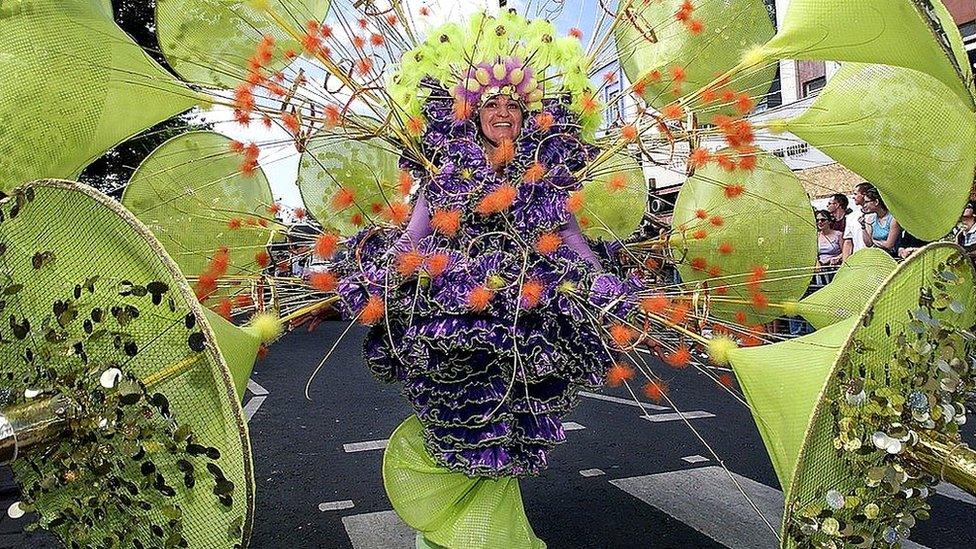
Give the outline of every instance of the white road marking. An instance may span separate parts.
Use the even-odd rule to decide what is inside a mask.
[[[576,422],[571,421],[563,423],[564,430],[567,431],[581,430],[586,429],[586,427]]]
[[[709,412],[698,410],[700,411],[691,411],[679,413],[655,414],[641,416],[642,418],[652,422],[661,422],[680,421],[684,419],[698,419],[715,417],[715,415]]]
[[[586,469],[579,471],[580,475],[584,477],[592,477],[601,476],[605,474],[603,470],[596,468],[591,469]]]
[[[666,407],[648,403],[639,402],[632,399],[627,399],[589,392],[581,391],[578,395],[588,398],[610,402],[637,407],[641,407],[650,410],[662,411],[671,409]]]
[[[255,381],[249,378],[247,388],[253,395],[258,396],[264,396],[269,394],[269,392]]]
[[[666,513],[719,543],[735,549],[765,549],[778,546],[777,538],[762,521],[735,486],[721,467],[711,466],[614,480],[609,482],[627,493]],[[740,475],[731,473],[771,524],[778,529],[782,518],[783,496],[780,491]],[[905,548],[925,549],[920,545],[909,541],[902,544]]]
[[[243,410],[247,421],[249,422],[260,407],[266,399],[266,396],[254,396],[245,405]]]
[[[936,493],[940,495],[966,503],[972,505],[976,505],[976,497],[951,484],[943,482],[936,486]]]
[[[682,457],[681,459],[686,462],[690,464],[695,464],[700,463],[707,462],[710,460],[704,456],[698,455],[692,455],[690,456]]]
[[[362,442],[343,444],[343,448],[346,453],[350,453],[385,449],[389,443],[389,439],[385,439],[381,440],[377,440]]]
[[[350,500],[340,500],[342,501],[323,502],[318,505],[318,509],[323,512],[340,510],[349,509],[354,507],[354,502]]]
[[[353,549],[414,549],[416,545],[416,532],[402,521],[393,510],[342,517],[342,522],[352,545]]]

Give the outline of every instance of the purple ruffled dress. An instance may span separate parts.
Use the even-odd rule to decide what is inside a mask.
[[[506,168],[505,179],[496,176],[478,143],[474,123],[453,120],[450,96],[435,87],[424,108],[428,129],[421,146],[440,171],[432,178],[406,157],[400,163],[420,178],[421,186],[409,226],[405,231],[366,229],[354,237],[332,268],[340,275],[339,291],[344,314],[354,319],[372,294],[385,300],[386,317],[371,328],[364,344],[365,359],[375,375],[383,381],[399,382],[423,425],[427,450],[442,466],[474,476],[521,476],[537,474],[546,467],[548,450],[566,439],[561,418],[576,406],[579,390],[599,388],[614,357],[612,349],[601,339],[599,308],[612,305],[624,292],[623,284],[614,276],[601,273],[600,261],[586,244],[572,215],[564,208],[569,193],[580,188],[573,176],[596,151],[579,140],[573,117],[562,104],[550,103],[545,106],[557,122],[544,132],[529,115],[517,144],[516,159]],[[412,248],[427,256],[438,252],[449,255],[449,264],[440,276],[403,276],[395,269],[398,252]],[[474,212],[477,203],[507,180],[515,185],[519,194],[506,212],[484,215]],[[451,238],[431,230],[429,218],[437,210],[461,210],[460,228]],[[472,290],[491,281],[498,288],[485,310],[474,312],[467,299]],[[520,280],[539,280],[544,287],[539,303],[529,308],[519,297]],[[542,255],[533,248],[538,236],[552,231],[561,234],[563,243],[553,255]],[[522,181],[522,173],[536,157],[549,169],[547,175],[535,183]]]

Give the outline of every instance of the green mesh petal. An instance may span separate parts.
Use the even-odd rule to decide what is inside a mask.
[[[473,478],[438,465],[424,448],[421,421],[415,416],[411,416],[396,429],[384,454],[383,465],[384,486],[395,510],[404,522],[422,533],[427,540],[442,546],[472,549],[506,548],[543,549],[546,545],[536,537],[525,515],[517,479],[505,477],[497,479],[478,477]]]
[[[865,248],[847,258],[836,273],[833,280],[827,285],[803,299],[797,305],[798,312],[815,327],[819,329],[859,313],[874,292],[897,266],[896,261],[887,253],[877,248]]]
[[[29,2],[4,2],[0,9],[0,126],[0,190],[7,191],[20,184],[43,177],[75,177],[89,163],[120,142],[195,105],[198,100],[195,93],[178,83],[114,24],[111,11],[101,0],[38,0]]]
[[[722,318],[730,319],[739,311],[745,312],[749,323],[762,323],[780,316],[780,310],[772,307],[758,308],[751,301],[755,288],[747,283],[755,267],[763,267],[767,273],[759,288],[771,304],[797,300],[807,289],[817,254],[817,242],[809,200],[796,177],[782,161],[771,156],[760,155],[754,172],[726,172],[713,163],[701,169],[682,186],[674,208],[673,227],[676,233],[671,242],[682,280],[689,285],[705,283],[712,288],[728,286],[727,296],[715,295],[712,304],[713,313]],[[730,199],[725,194],[728,185],[741,185],[744,190],[740,196]],[[717,278],[708,272],[715,265],[721,270]],[[724,243],[732,247],[730,253],[722,253],[720,248]],[[695,238],[698,231],[704,231],[704,238]],[[721,226],[715,226],[716,217],[720,218]],[[700,219],[699,210],[705,217]]]
[[[134,174],[123,195],[122,203],[151,229],[186,275],[195,276],[204,272],[217,249],[225,245],[230,251],[229,276],[252,274],[259,269],[254,256],[266,248],[273,230],[253,223],[260,219],[271,220],[267,210],[273,200],[267,180],[260,169],[248,176],[239,173],[242,156],[230,150],[230,139],[212,132],[190,132],[167,141],[146,158]],[[229,222],[234,219],[240,220],[242,225],[239,229],[232,229]]]
[[[972,266],[960,254],[959,248],[945,243],[936,243],[928,246],[900,265],[872,295],[860,313],[807,336],[768,346],[730,351],[729,357],[746,397],[786,495],[785,525],[798,507],[795,502],[806,505],[832,487],[843,492],[864,480],[850,470],[833,444],[835,419],[831,408],[842,390],[838,373],[850,356],[855,355],[867,369],[864,374],[867,378],[885,380],[898,335],[905,332],[910,319],[909,312],[918,309],[922,288],[936,299],[934,318],[952,320],[956,326],[970,326],[976,316]],[[784,546],[792,546],[792,541],[784,537]],[[950,278],[943,278],[946,271],[951,271]]]
[[[234,88],[246,77],[248,62],[264,35],[273,36],[276,40],[274,60],[265,67],[272,71],[280,70],[290,62],[282,54],[289,49],[301,53],[302,47],[262,11],[255,10],[244,0],[157,0],[156,16],[157,32],[161,49],[167,60],[177,73],[190,82],[220,88]],[[329,8],[330,0],[268,0],[269,7],[299,32],[304,32],[307,20],[323,21]]]
[[[226,362],[239,398],[243,398],[261,344],[261,340],[251,327],[239,328],[211,310],[205,309],[205,314],[216,337],[216,344]]]
[[[588,237],[605,240],[625,239],[639,228],[646,210],[648,189],[641,167],[635,159],[623,154],[616,153],[607,161],[601,164],[590,181],[585,184],[582,190],[584,209],[578,214],[585,227],[583,231]]]
[[[923,240],[935,240],[944,237],[955,224],[971,189],[976,168],[976,117],[949,89],[933,78],[912,70],[887,66],[846,63],[828,83],[811,107],[786,125],[789,131],[821,150],[877,187],[894,216],[910,233]]]
[[[313,137],[301,158],[298,179],[298,184],[305,207],[324,228],[337,231],[344,236],[352,235],[364,224],[383,221],[382,213],[390,203],[403,202],[397,190],[399,173],[397,153],[391,150],[389,145],[378,138],[363,140],[353,140],[340,129],[330,132],[322,132]],[[338,211],[331,205],[340,189],[346,189],[353,192],[354,204]],[[359,226],[350,219],[357,214],[363,218]]]
[[[185,537],[191,547],[231,547],[248,544],[254,507],[254,487],[247,427],[233,382],[206,317],[179,270],[145,226],[113,200],[82,184],[47,181],[30,184],[26,193],[0,204],[6,220],[0,226],[0,240],[5,246],[2,268],[5,280],[20,281],[24,289],[5,298],[7,309],[30,320],[38,340],[50,321],[53,301],[79,295],[75,302],[79,316],[62,327],[68,340],[84,341],[90,365],[105,365],[110,357],[118,358],[111,337],[86,339],[83,321],[94,307],[104,311],[106,320],[95,327],[130,334],[139,351],[119,367],[141,379],[152,391],[164,394],[177,421],[192,428],[198,443],[219,449],[221,457],[216,461],[226,477],[236,485],[232,507],[222,508],[211,493],[215,484],[207,471],[198,471],[195,489],[172,483],[177,495],[165,501],[182,507]],[[104,520],[88,526],[69,523],[51,527],[66,545],[79,540],[73,529],[80,527],[99,542],[110,533],[130,528],[132,511],[110,513]],[[30,376],[21,357],[28,345],[43,357],[42,343],[30,337],[22,340],[6,338],[0,347],[2,375]],[[42,525],[54,517],[49,514],[71,496],[83,501],[100,489],[95,485],[69,485],[39,496],[37,503]],[[27,483],[39,476],[54,476],[65,472],[57,463],[31,459],[42,466],[36,471],[23,459],[12,466],[19,481]],[[163,283],[167,289],[157,305],[144,291],[120,293],[132,284],[146,289],[152,282]],[[140,309],[140,314],[126,323],[115,324],[107,311],[128,306]],[[174,457],[162,451],[154,460],[158,471],[177,472]],[[145,478],[134,459],[124,476],[140,487]],[[205,345],[202,352],[190,348],[188,334],[203,334]],[[147,547],[158,540],[145,526],[137,532]],[[70,365],[70,359],[46,359],[46,365],[59,370]],[[37,253],[49,251],[54,259],[38,268]],[[160,502],[151,515],[164,523]],[[92,290],[83,289],[86,281],[92,281]],[[10,213],[18,203],[16,216]]]
[[[648,80],[644,98],[651,106],[660,109],[678,97],[672,92],[676,84],[670,75],[670,69],[675,66],[684,67],[687,78],[681,87],[684,94],[706,87],[717,77],[736,66],[745,53],[769,41],[775,33],[768,11],[761,0],[739,0],[720,2],[696,2],[693,17],[703,23],[705,29],[697,36],[674,18],[685,0],[666,0],[659,2],[632,2],[615,34],[616,44],[623,70],[631,83],[637,83],[656,70],[662,75],[659,82]],[[734,91],[747,93],[754,98],[762,98],[768,91],[775,74],[775,65],[769,65],[734,77],[730,83]],[[703,122],[709,122],[717,114],[736,114],[735,108],[726,104],[699,105],[691,104],[691,108],[697,112]]]
[[[937,6],[935,19],[927,15],[920,2],[904,0],[792,0],[777,34],[762,50],[769,56],[778,59],[828,60],[883,64],[908,68],[927,73],[941,81],[969,107],[974,105],[972,90],[972,73],[960,35],[947,11],[938,1],[930,3]],[[943,46],[941,34],[952,47]]]

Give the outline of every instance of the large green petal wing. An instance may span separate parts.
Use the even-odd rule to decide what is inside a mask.
[[[267,13],[272,12],[283,18],[290,26],[303,32],[309,20],[320,21],[325,18],[331,0],[267,0],[268,12],[255,9],[250,2],[239,0],[157,0],[156,18],[160,47],[170,65],[185,79],[191,82],[218,88],[234,88],[247,76],[248,61],[265,35],[276,38],[276,56],[266,68],[278,71],[290,62],[282,54],[288,50],[302,52],[301,44],[288,35]]]
[[[4,2],[0,7],[0,111],[0,189],[7,191],[18,185],[43,177],[69,178],[78,175],[86,165],[120,142],[195,105],[199,100],[196,93],[179,83],[155,62],[114,23],[111,10],[100,0],[38,0],[29,2]]]
[[[892,66],[846,63],[828,83],[811,107],[797,118],[787,122],[789,131],[821,150],[877,187],[889,208],[901,225],[918,238],[935,240],[944,237],[955,224],[972,187],[976,160],[976,115],[966,107],[952,91],[936,79],[917,71]]]
[[[912,69],[929,74],[942,82],[969,107],[973,107],[973,76],[960,35],[948,12],[940,1],[924,2],[907,0],[792,0],[777,35],[761,49],[767,56],[780,59],[826,60],[884,64]]]
[[[615,38],[622,68],[631,83],[645,82],[644,100],[658,109],[672,102],[680,95],[703,88],[713,82],[716,78],[737,65],[745,53],[771,39],[775,32],[768,12],[762,0],[737,0],[721,2],[697,2],[692,17],[704,26],[700,33],[694,33],[675,18],[685,0],[666,0],[657,2],[632,1],[628,3],[618,23]],[[754,98],[761,98],[767,93],[774,77],[775,66],[770,65],[735,77],[728,83],[736,92],[745,93]],[[717,114],[735,114],[732,102],[716,99],[716,103],[692,105],[702,121],[708,122]],[[671,72],[675,66],[683,70],[684,81],[676,81]]]
[[[265,250],[272,236],[274,221],[267,212],[273,201],[267,180],[260,168],[249,175],[241,173],[242,154],[232,151],[230,139],[212,132],[190,132],[167,141],[146,158],[133,175],[123,195],[123,204],[150,228],[187,276],[195,276],[203,273],[219,248],[227,247],[229,251],[229,276],[252,274],[259,269],[255,256]]]
[[[876,290],[896,267],[898,263],[888,254],[876,247],[862,249],[845,260],[830,283],[800,301],[797,305],[797,312],[814,326],[819,329],[859,313]]]
[[[639,228],[647,208],[648,187],[640,165],[636,159],[624,154],[616,153],[596,169],[596,173],[591,174],[592,179],[583,185],[582,194],[584,207],[578,215],[584,234],[592,238],[606,240],[625,239]]]
[[[726,172],[713,163],[697,171],[681,188],[674,208],[672,246],[682,280],[689,286],[705,284],[712,289],[714,314],[729,319],[742,312],[750,323],[761,323],[780,316],[780,310],[766,304],[799,299],[808,287],[817,254],[813,215],[809,200],[796,177],[782,161],[772,156],[762,155],[754,172]],[[766,274],[756,277],[757,268]]]

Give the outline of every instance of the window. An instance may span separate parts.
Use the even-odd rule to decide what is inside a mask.
[[[826,76],[821,76],[803,83],[802,97],[808,97],[817,93],[826,85]]]

